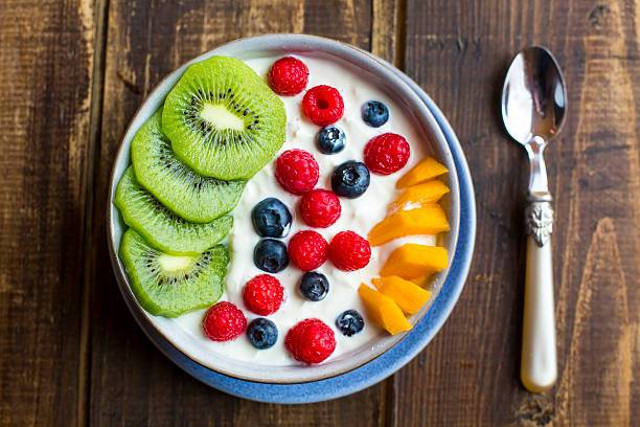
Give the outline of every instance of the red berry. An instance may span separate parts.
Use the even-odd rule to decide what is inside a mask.
[[[325,126],[334,123],[340,119],[344,112],[344,105],[343,100],[340,94],[335,88],[325,85],[321,85],[309,89],[304,96],[302,103],[304,114],[314,123],[320,126]]]
[[[272,66],[269,73],[269,85],[273,91],[280,95],[295,95],[301,92],[307,86],[309,71],[306,65],[298,59],[293,57],[284,57],[276,61]]]
[[[373,172],[382,175],[388,175],[398,171],[404,167],[408,161],[410,156],[410,146],[406,139],[400,135],[392,133],[386,133],[375,137],[368,142],[364,151],[364,158],[366,166]]]
[[[293,149],[283,152],[276,161],[275,174],[276,178],[284,190],[296,195],[301,195],[313,189],[317,183],[319,178],[319,166],[312,154],[306,151],[298,149]]]
[[[322,189],[315,189],[305,194],[302,198],[300,204],[300,213],[306,224],[312,227],[318,227],[325,228],[335,223],[340,216],[341,212],[341,205],[339,199],[333,192]]]
[[[319,319],[311,318],[301,321],[289,330],[285,338],[285,346],[296,360],[307,363],[320,363],[329,357],[333,352],[336,346],[335,335],[332,329]]]
[[[365,267],[369,262],[371,254],[371,249],[368,241],[353,231],[344,231],[335,235],[330,244],[329,251],[329,257],[336,268],[345,271],[354,271]]]
[[[328,243],[319,233],[309,230],[306,230],[297,232],[290,240],[288,246],[289,257],[292,263],[301,270],[306,271],[310,271],[319,267],[327,260],[328,252]]]
[[[245,286],[243,292],[243,296],[244,302],[248,309],[254,313],[264,316],[274,313],[279,309],[284,297],[284,290],[278,279],[268,274],[261,274],[250,280]]]
[[[208,338],[214,341],[228,341],[234,339],[244,332],[247,325],[247,321],[242,311],[233,304],[225,301],[212,306],[206,313],[203,323],[203,332]]]

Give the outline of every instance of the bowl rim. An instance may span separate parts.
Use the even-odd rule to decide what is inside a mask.
[[[194,58],[167,74],[144,99],[129,123],[119,145],[110,175],[109,202],[107,206],[107,229],[110,257],[120,289],[137,322],[148,336],[148,327],[158,334],[170,345],[190,360],[205,369],[233,378],[244,381],[272,384],[297,384],[318,381],[338,376],[357,369],[383,355],[403,340],[409,333],[387,338],[388,343],[381,350],[346,368],[334,369],[319,375],[301,375],[292,379],[282,379],[274,378],[264,379],[244,375],[205,363],[185,350],[181,344],[170,339],[149,318],[149,314],[141,307],[131,289],[128,279],[116,250],[116,232],[113,199],[117,184],[116,175],[134,136],[146,119],[140,118],[145,110],[153,110],[146,115],[153,114],[164,98],[164,95],[158,98],[158,94],[174,85],[169,80],[179,78],[189,64],[201,61],[215,55],[231,55],[234,49],[241,53],[243,50],[269,52],[274,51],[300,53],[320,50],[358,67],[357,62],[367,62],[374,69],[385,77],[391,76],[392,85],[402,88],[404,98],[408,90],[418,101],[418,115],[414,109],[414,122],[432,135],[433,145],[443,152],[444,159],[440,158],[449,167],[452,192],[451,208],[449,214],[452,226],[448,236],[449,268],[439,274],[436,280],[440,288],[445,282],[457,248],[460,217],[460,202],[459,185],[455,163],[448,143],[437,121],[424,102],[401,76],[395,75],[400,71],[390,68],[389,64],[372,54],[350,45],[321,37],[295,34],[271,34],[261,36],[238,39],[221,45]],[[437,297],[437,294],[422,311],[411,320],[414,325],[423,320]],[[262,49],[251,47],[251,43],[265,45]],[[309,372],[309,367],[304,367],[305,371]],[[155,107],[148,106],[155,103]]]

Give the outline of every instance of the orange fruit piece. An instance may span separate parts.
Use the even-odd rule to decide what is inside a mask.
[[[420,208],[411,210],[396,212],[388,216],[374,227],[368,234],[368,240],[372,246],[376,246],[381,245],[399,237],[410,235],[436,234],[451,229],[443,208],[437,204],[428,204]]]
[[[397,181],[396,186],[399,189],[404,188],[427,181],[444,174],[448,172],[448,169],[443,165],[431,157],[427,157],[416,165]]]
[[[446,249],[442,247],[422,245],[409,243],[399,247],[393,251],[385,263],[381,271],[381,276],[398,276],[403,278],[409,280],[419,277],[424,277],[443,270],[448,266],[448,253]]]
[[[418,276],[420,277],[412,278],[410,280],[411,282],[422,287],[426,286],[427,284],[427,279],[430,277],[428,276]]]
[[[427,204],[437,203],[442,197],[450,191],[449,187],[441,181],[437,180],[434,180],[408,187],[390,206],[390,212],[394,212],[406,208],[418,208]]]
[[[378,289],[383,294],[393,299],[403,312],[410,314],[415,314],[424,306],[431,296],[431,292],[424,289],[412,282],[404,279],[398,276],[388,276],[380,278],[375,278],[371,281]]]
[[[374,323],[386,330],[393,335],[410,330],[412,326],[408,321],[399,306],[389,297],[373,289],[365,284],[361,284],[358,290],[358,292],[364,303],[367,314]]]

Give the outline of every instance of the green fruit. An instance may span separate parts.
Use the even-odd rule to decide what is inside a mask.
[[[171,148],[171,144],[167,137],[162,133],[161,127],[162,107],[142,126],[132,141],[131,150],[132,161],[137,181],[169,209],[188,221],[202,223],[209,222],[229,212],[235,207],[239,200],[245,185],[246,181],[224,181],[200,176],[176,157]]]
[[[233,217],[225,216],[204,224],[193,223],[186,221],[169,210],[138,184],[134,175],[133,169],[129,167],[123,175],[118,185],[114,202],[119,209],[125,223],[137,231],[154,247],[164,252],[172,254],[199,254],[218,243],[227,236],[233,225]]]
[[[162,129],[171,141],[175,155],[201,175],[218,178],[224,180],[249,179],[267,163],[284,144],[286,133],[286,114],[283,102],[251,68],[238,59],[225,57],[213,57],[207,60],[191,65],[171,91],[166,98],[162,118]]]
[[[132,290],[142,307],[151,314],[167,317],[176,317],[188,312],[209,307],[219,299],[223,292],[224,282],[229,261],[229,257],[226,247],[219,245],[211,248],[204,253],[193,256],[178,256],[166,254],[151,247],[142,236],[130,228],[123,234],[119,254],[127,273]]]

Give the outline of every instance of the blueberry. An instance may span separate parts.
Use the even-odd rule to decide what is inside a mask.
[[[249,340],[254,347],[258,349],[267,349],[271,347],[276,343],[278,336],[278,331],[274,322],[265,318],[257,318],[250,322],[247,328],[247,335]]]
[[[343,150],[345,146],[346,138],[345,132],[339,128],[334,126],[330,126],[321,129],[318,133],[316,139],[317,146],[320,152],[324,154],[334,154]]]
[[[252,220],[254,228],[259,235],[263,237],[274,237],[279,238],[284,237],[288,234],[292,220],[292,216],[288,208],[279,200],[275,198],[267,198],[258,203],[252,210]]]
[[[254,250],[254,264],[261,270],[271,273],[276,273],[285,269],[289,262],[286,245],[282,242],[278,240],[268,238],[260,241],[256,246]]]
[[[329,282],[325,275],[317,272],[306,272],[302,278],[299,287],[300,291],[305,298],[311,301],[319,301],[325,298],[329,290]]]
[[[379,127],[383,125],[388,121],[389,117],[389,110],[387,106],[381,102],[377,101],[369,101],[362,105],[362,119],[370,126],[375,127]]]
[[[364,320],[361,314],[354,310],[347,310],[338,316],[336,320],[336,326],[344,335],[349,337],[360,332],[364,327]]]
[[[368,188],[370,181],[370,174],[368,169],[364,163],[355,161],[347,161],[336,167],[332,174],[331,183],[333,191],[340,196],[352,199],[361,196]]]

